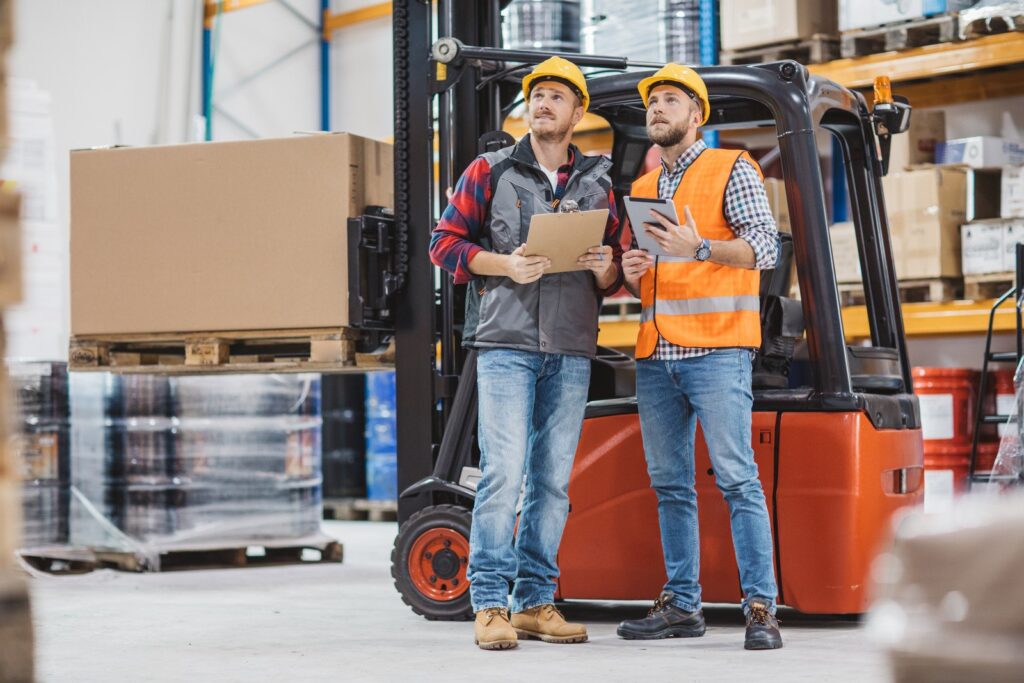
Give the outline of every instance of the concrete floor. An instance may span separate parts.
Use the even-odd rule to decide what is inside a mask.
[[[483,652],[474,647],[470,623],[430,623],[414,615],[401,601],[390,580],[389,554],[396,529],[394,524],[331,521],[324,530],[345,542],[344,564],[172,572],[142,575],[103,571],[76,577],[45,576],[33,580],[38,679],[45,682],[192,681],[331,681],[541,681],[551,676],[567,681],[691,680],[874,681],[887,679],[884,657],[870,645],[857,622],[814,619],[781,612],[786,646],[780,651],[749,653],[742,649],[743,630],[737,607],[706,609],[710,629],[702,639],[643,642],[620,641],[614,633],[618,620],[644,613],[646,605],[577,604],[565,608],[566,615],[589,624],[591,640],[584,645],[549,645],[532,640],[509,652]]]

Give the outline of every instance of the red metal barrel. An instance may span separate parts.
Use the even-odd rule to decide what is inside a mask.
[[[975,468],[977,473],[983,473],[990,472],[993,468],[999,451],[1000,445],[999,441],[979,442],[976,464]]]
[[[919,398],[924,444],[924,464],[926,470],[950,470],[953,475],[954,489],[959,492],[966,489],[967,483],[979,372],[962,368],[935,368],[915,367],[912,372],[915,392]]]

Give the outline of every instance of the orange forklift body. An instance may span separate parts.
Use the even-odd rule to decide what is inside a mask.
[[[752,442],[773,528],[780,601],[805,613],[859,613],[865,611],[869,597],[866,584],[872,559],[887,535],[891,517],[900,508],[920,501],[922,450],[920,430],[876,430],[862,413],[753,413]],[[666,579],[659,532],[657,500],[648,478],[637,415],[590,418],[585,423],[569,488],[571,508],[559,553],[558,595],[562,599],[649,600],[663,589]],[[730,528],[728,508],[716,484],[701,429],[696,430],[696,485],[699,511],[702,597],[705,602],[738,603],[742,596]]]

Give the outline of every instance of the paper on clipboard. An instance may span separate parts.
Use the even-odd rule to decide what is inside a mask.
[[[545,256],[551,260],[551,268],[544,273],[551,274],[582,270],[586,269],[576,261],[591,248],[602,244],[608,216],[608,210],[591,210],[582,212],[539,214],[532,215],[526,245],[525,256]]]
[[[651,209],[657,211],[676,224],[680,224],[674,201],[670,200],[647,198],[635,198],[628,195],[625,199],[625,206],[633,232],[636,238],[638,248],[643,250],[652,256],[662,256],[666,255],[656,240],[649,236],[644,229],[645,224],[655,226],[657,230],[663,228],[650,214]]]

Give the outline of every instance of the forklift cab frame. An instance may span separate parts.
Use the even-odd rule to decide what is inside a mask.
[[[767,456],[760,466],[773,521],[781,600],[806,612],[862,612],[867,565],[893,511],[921,500],[920,416],[912,385],[881,183],[890,135],[906,130],[910,108],[900,101],[873,113],[860,94],[810,74],[795,61],[761,65],[697,68],[709,88],[712,110],[706,129],[775,127],[792,228],[792,255],[797,269],[810,381],[790,388],[755,388],[754,427]],[[395,69],[395,232],[409,253],[405,289],[395,302],[400,530],[392,560],[396,587],[415,611],[433,619],[469,618],[465,571],[474,488],[461,475],[474,459],[476,417],[475,355],[459,347],[461,293],[443,273],[438,287],[428,258],[429,234],[437,218],[432,203],[481,150],[502,136],[495,135],[515,101],[522,72],[552,54],[472,45],[498,45],[500,2],[462,3],[458,16],[444,0],[437,3],[438,32],[447,36],[434,42],[429,3],[407,0],[394,3]],[[651,494],[645,503],[619,509],[611,518],[586,501],[619,475],[626,459],[635,475],[631,490],[604,490],[602,500],[634,496],[645,483],[635,399],[621,388],[589,404],[569,494],[573,506],[560,553],[560,598],[636,599],[654,597],[663,570],[649,536],[641,547],[632,541],[612,542],[610,534],[630,535],[622,523],[656,525]],[[871,346],[847,346],[843,331],[816,134],[828,129],[842,149],[864,284]],[[606,118],[614,133],[612,181],[621,203],[649,148],[637,83],[659,64],[634,72],[626,59],[565,54],[577,64],[616,71],[588,78],[592,112]],[[702,578],[708,600],[735,598],[734,559],[705,557]],[[637,581],[637,566],[610,561],[608,568],[588,568],[587,548],[602,541],[606,551],[649,558]],[[701,525],[705,537],[728,535],[728,521],[702,497]],[[603,351],[594,364],[629,374],[630,358]],[[603,458],[619,469],[592,463],[587,453],[614,441],[620,450]],[[822,453],[786,452],[807,438],[819,439]],[[815,549],[815,535],[838,532],[854,536]],[[432,139],[437,125],[439,184],[434,185]],[[872,448],[894,453],[884,463]],[[850,491],[834,501],[836,486]],[[797,560],[819,566],[797,570]],[[707,450],[697,454],[699,473]],[[440,364],[433,349],[440,342]]]

